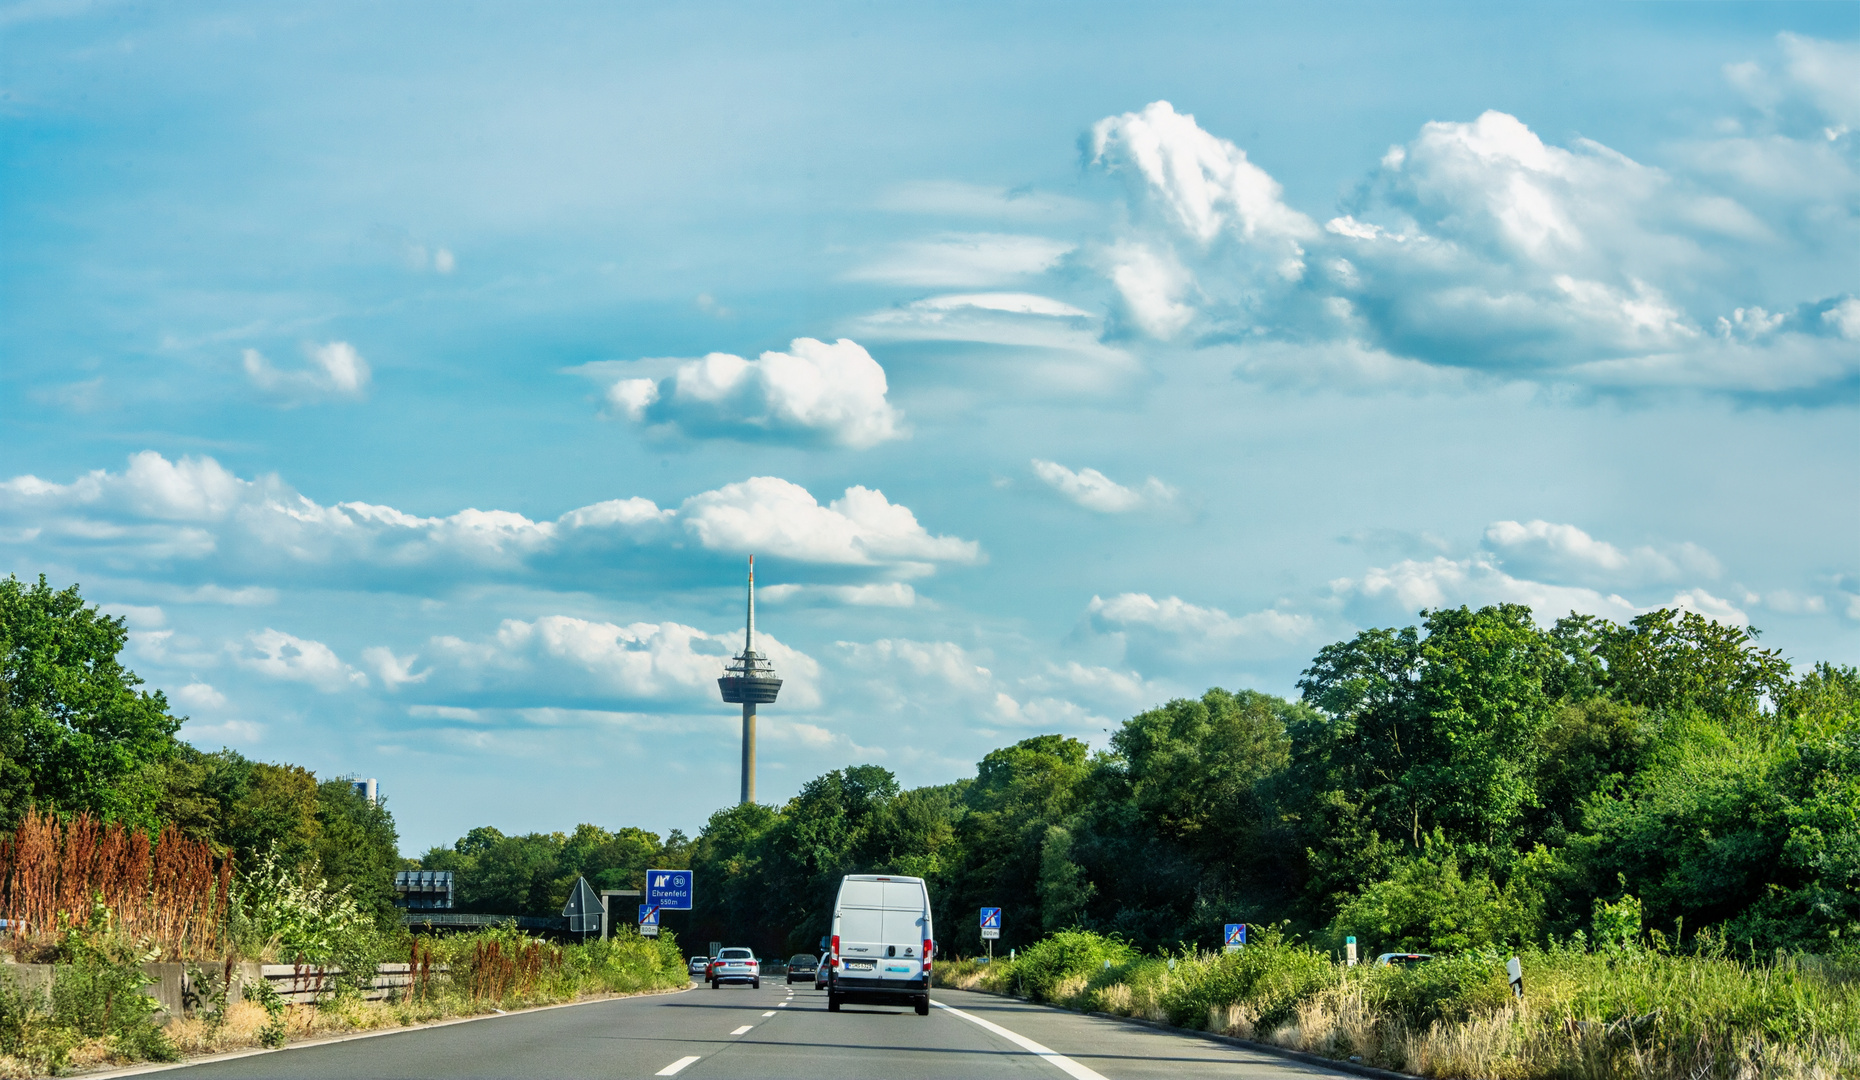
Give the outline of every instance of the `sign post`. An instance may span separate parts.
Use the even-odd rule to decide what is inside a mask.
[[[642,904],[638,906],[639,928],[640,934],[645,937],[657,937],[659,932],[659,908],[649,904]]]
[[[1357,940],[1353,935],[1346,938],[1346,966],[1351,967],[1357,966],[1358,960]]]
[[[1514,956],[1506,963],[1506,969],[1511,987],[1516,997],[1522,1000],[1524,993],[1521,962],[1518,957]]]
[[[1224,924],[1224,951],[1232,952],[1237,951],[1247,944],[1247,924],[1241,923]]]
[[[1002,913],[1001,907],[982,907],[980,911],[980,930],[981,936],[987,944],[988,958],[992,962],[992,942],[1000,937]]]
[[[609,889],[599,891],[602,903],[602,940],[606,940],[610,935],[614,926],[612,904],[612,897],[629,897],[637,899],[640,895],[640,890],[625,890]]]

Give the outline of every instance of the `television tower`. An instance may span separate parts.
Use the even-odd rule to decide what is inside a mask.
[[[755,801],[756,733],[756,705],[775,702],[782,683],[767,658],[754,650],[755,617],[753,555],[749,561],[746,635],[744,650],[725,667],[725,675],[718,680],[723,702],[742,705],[741,795],[739,803],[745,805]]]

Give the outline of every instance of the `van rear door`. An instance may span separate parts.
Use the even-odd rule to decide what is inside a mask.
[[[923,978],[923,942],[929,938],[929,917],[926,888],[920,881],[903,882],[881,882],[883,909],[883,956],[879,963],[880,976],[888,981],[915,981]]]
[[[883,883],[849,878],[843,881],[837,907],[839,944],[838,954],[844,973],[856,978],[878,978],[879,960],[883,957],[885,940]]]

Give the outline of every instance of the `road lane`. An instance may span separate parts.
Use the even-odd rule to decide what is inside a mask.
[[[825,993],[781,986],[708,988],[701,985],[685,993],[613,1000],[185,1067],[189,1080],[242,1077],[466,1078],[528,1076],[591,1078],[677,1076],[684,1080],[758,1080],[787,1077],[845,1080],[963,1077],[991,1080],[1095,1080],[1160,1080],[1187,1075],[1240,1080],[1337,1080],[1337,1073],[1193,1037],[1074,1014],[989,995],[938,990],[932,996],[942,1007],[921,1018],[910,1009],[846,1005],[839,1014],[826,1012]]]

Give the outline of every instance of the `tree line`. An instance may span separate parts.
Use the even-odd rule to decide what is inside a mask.
[[[1070,926],[1115,934],[1145,949],[1218,945],[1223,922],[1269,923],[1334,944],[1350,933],[1371,947],[1449,949],[1595,934],[1598,918],[1613,935],[1625,910],[1672,938],[1708,932],[1756,948],[1834,949],[1860,929],[1860,672],[1822,663],[1798,674],[1752,630],[1666,609],[1622,623],[1573,614],[1543,629],[1523,605],[1427,610],[1415,627],[1367,630],[1320,650],[1298,683],[1298,699],[1220,689],[1167,703],[1126,720],[1099,753],[1063,735],[1040,735],[986,754],[972,778],[903,791],[887,769],[865,764],[816,777],[783,807],[738,806],[716,812],[693,844],[699,939],[753,940],[764,951],[813,950],[824,932],[838,878],[849,872],[895,872],[929,879],[944,950],[968,955],[978,951],[977,908],[1005,907],[1004,949]]]
[[[1142,948],[1216,944],[1222,922],[1274,923],[1323,941],[1351,933],[1372,943],[1445,949],[1591,934],[1630,911],[1673,938],[1710,933],[1760,949],[1839,950],[1860,930],[1860,671],[1823,663],[1798,671],[1748,629],[1666,609],[1622,623],[1573,614],[1543,628],[1522,605],[1426,610],[1416,626],[1368,630],[1319,650],[1299,680],[1297,699],[1223,688],[1166,703],[1124,721],[1100,752],[1064,735],[1040,735],[988,753],[970,778],[905,791],[881,766],[850,766],[814,778],[783,806],[735,806],[714,813],[695,839],[629,827],[511,836],[487,826],[413,861],[399,858],[393,816],[340,779],[186,744],[169,703],[120,662],[127,629],[67,588],[0,580],[0,829],[35,809],[157,829],[168,823],[250,867],[266,854],[348,892],[385,927],[396,922],[390,876],[404,866],[455,871],[462,911],[556,915],[577,876],[604,888],[638,888],[648,866],[694,868],[698,909],[673,921],[689,940],[747,941],[770,954],[814,949],[842,874],[889,871],[928,878],[946,951],[975,952],[977,907],[1005,907],[1004,948],[1071,926],[1115,934]]]

